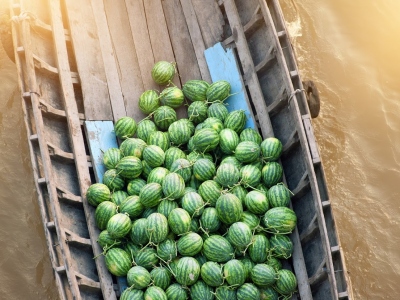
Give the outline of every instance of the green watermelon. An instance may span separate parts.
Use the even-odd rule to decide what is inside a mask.
[[[148,144],[151,145],[155,145],[161,148],[164,152],[169,148],[170,144],[169,138],[168,134],[161,131],[158,131],[151,133],[149,137],[148,138]]]
[[[183,103],[184,99],[184,95],[181,89],[177,88],[179,87],[171,86],[173,87],[168,87],[163,90],[160,94],[160,101],[162,105],[168,106],[173,108],[177,108]]]
[[[278,207],[282,206],[289,207],[290,201],[290,191],[283,183],[279,183],[269,188],[268,193],[267,193],[269,201],[271,207]]]
[[[213,207],[209,207],[205,208],[200,218],[200,224],[201,228],[210,233],[218,231],[221,225],[221,221],[219,220],[217,210]]]
[[[155,111],[160,105],[159,98],[159,96],[157,92],[153,90],[148,90],[144,92],[143,92],[139,98],[139,100],[138,104],[139,108],[143,113],[148,115]]]
[[[133,179],[139,177],[143,170],[143,168],[142,163],[140,159],[134,156],[126,156],[121,159],[118,163],[116,167],[118,174],[125,178],[129,179]]]
[[[266,161],[277,161],[281,155],[283,148],[281,141],[279,139],[272,137],[265,139],[261,144],[261,150],[263,158]]]
[[[97,206],[102,202],[105,201],[109,201],[111,196],[111,193],[109,187],[105,184],[100,183],[96,183],[91,185],[90,185],[86,193],[86,198],[89,204],[96,207]]]
[[[221,160],[220,165],[225,164],[225,163],[232,164],[239,170],[243,167],[242,163],[235,157],[233,156],[226,156]]]
[[[130,138],[131,137],[136,133],[137,127],[136,121],[132,118],[127,116],[121,118],[116,121],[114,128],[114,132],[116,136],[122,139]]]
[[[240,221],[248,225],[252,231],[258,228],[260,224],[260,218],[254,214],[248,211],[244,211],[241,217]]]
[[[151,278],[153,282],[154,285],[159,287],[164,290],[166,290],[169,286],[171,282],[171,278],[170,271],[163,267],[157,267],[150,271]]]
[[[168,300],[166,293],[165,294],[164,290],[157,286],[151,286],[147,288],[144,294],[144,299],[147,300]]]
[[[123,156],[123,155],[119,148],[108,148],[103,154],[103,162],[104,166],[108,169],[115,169],[117,164],[119,161]]]
[[[168,220],[168,224],[171,230],[176,234],[180,235],[188,232],[190,228],[191,222],[191,218],[188,212],[185,210],[181,208],[177,208],[173,210],[169,213]]]
[[[211,84],[208,88],[206,92],[207,101],[210,102],[214,102],[218,100],[223,101],[229,97],[231,87],[229,82],[224,80],[220,80]]]
[[[293,243],[290,238],[286,235],[272,235],[270,238],[270,243],[272,255],[277,258],[286,259],[290,258],[292,256],[293,250]]]
[[[167,218],[162,214],[158,213],[152,213],[151,215],[147,217],[147,233],[149,237],[149,241],[155,243],[159,243],[165,240],[168,234],[169,229],[168,224]]]
[[[220,164],[220,165],[217,169],[215,179],[221,186],[226,187],[232,187],[239,182],[240,176],[240,171],[233,164],[223,163],[225,164]]]
[[[276,291],[283,295],[291,295],[296,291],[297,283],[296,276],[289,270],[283,269],[278,271],[277,272],[277,279],[274,287]]]
[[[116,214],[117,212],[117,206],[115,203],[108,201],[104,201],[98,205],[95,211],[95,220],[97,227],[101,230],[103,230],[107,228],[107,224],[110,218]]]
[[[108,250],[105,256],[105,263],[107,268],[110,272],[112,274],[116,276],[126,276],[131,267],[132,263],[130,256],[127,252],[120,248],[113,248]]]
[[[188,182],[190,179],[192,175],[192,166],[188,160],[184,158],[181,158],[176,160],[171,164],[170,171],[178,174],[183,178],[185,182]]]
[[[182,90],[186,98],[193,102],[198,101],[204,101],[207,99],[206,92],[210,85],[208,82],[201,80],[189,80],[183,85]]]
[[[170,261],[177,257],[177,246],[175,241],[168,239],[165,240],[157,245],[157,255],[162,259],[165,261]]]
[[[230,112],[226,118],[225,117],[224,124],[225,128],[229,128],[233,130],[237,133],[240,134],[243,129],[244,129],[246,121],[246,116],[244,110],[235,110],[231,112]]]
[[[170,83],[173,79],[175,75],[176,72],[175,63],[171,63],[166,61],[158,61],[153,67],[151,73],[151,75],[153,79],[157,84],[162,85],[166,85]]]
[[[197,280],[200,274],[200,266],[196,259],[192,257],[183,257],[179,259],[179,260],[176,267],[176,278],[177,282],[185,286],[193,285]]]
[[[260,294],[259,290],[254,284],[250,283],[245,283],[237,289],[237,299],[240,300],[249,300],[260,299]]]
[[[230,287],[226,285],[224,285],[217,287],[215,290],[215,295],[217,299],[218,300],[237,300],[236,294],[236,290],[235,290]]]
[[[162,186],[158,183],[153,182],[145,185],[140,192],[139,197],[140,201],[145,208],[149,208],[154,207],[158,205],[161,199],[162,195]]]
[[[240,261],[236,259],[232,259],[225,263],[223,270],[224,277],[228,284],[232,286],[238,287],[244,284],[244,283],[246,279],[246,273],[245,268],[241,261]]]
[[[210,118],[205,119],[203,123],[203,127],[201,128],[211,128],[218,132],[219,134],[224,128],[223,122],[220,119],[212,117],[208,117]]]
[[[159,147],[160,146],[153,145],[149,145],[144,149],[143,154],[143,158],[151,168],[159,167],[164,164],[165,156],[164,150]]]
[[[183,178],[179,174],[175,173],[170,173],[165,176],[162,186],[163,192],[165,197],[170,200],[174,200],[182,197],[184,193],[185,186],[185,182]]]
[[[143,212],[145,208],[141,202],[139,196],[129,196],[122,202],[119,208],[120,213],[124,213],[128,214],[130,218],[132,218],[139,217]]]
[[[235,157],[242,163],[250,163],[254,162],[259,158],[260,154],[260,147],[257,143],[250,141],[245,141],[239,143],[234,151],[235,153]]]
[[[214,117],[220,119],[223,123],[229,113],[228,110],[225,105],[221,102],[214,102],[208,107],[207,114],[208,117]]]
[[[134,266],[128,271],[127,276],[127,280],[128,286],[133,288],[136,289],[143,289],[147,287],[150,284],[151,280],[151,276],[149,272],[144,268],[140,266]]]
[[[297,218],[295,212],[289,208],[285,207],[275,207],[277,208],[272,208],[265,213],[264,218],[264,224],[267,230],[272,233],[279,234],[288,234],[292,232],[295,227],[297,222]]]
[[[128,215],[127,215],[123,213],[117,213],[111,217],[107,223],[107,227],[106,225],[107,230],[112,237],[118,239],[124,237],[129,234],[130,230],[131,232],[132,223]]]
[[[263,181],[267,188],[269,188],[278,183],[282,181],[283,173],[283,169],[281,165],[279,163],[275,162],[267,162],[265,166],[263,167],[262,171],[262,175]]]
[[[183,209],[187,211],[192,217],[198,217],[203,213],[204,209],[204,202],[201,196],[196,192],[188,192],[182,197],[182,201],[181,205]]]
[[[125,289],[122,293],[120,299],[118,300],[140,300],[144,299],[144,293],[142,290],[134,289]]]
[[[165,151],[165,160],[164,164],[165,168],[170,169],[174,161],[175,161],[178,159],[182,158],[186,159],[186,156],[185,152],[178,148],[173,146],[171,147]]]
[[[172,123],[168,128],[168,132],[170,140],[173,144],[178,146],[181,145],[187,144],[190,138],[191,138],[192,134],[189,121],[184,119],[180,119]]]
[[[150,134],[153,132],[157,131],[157,128],[155,124],[152,120],[144,119],[138,123],[137,133],[137,137],[147,143],[147,140]]]
[[[201,277],[204,282],[208,285],[214,287],[216,287],[222,285],[224,280],[222,272],[222,266],[216,262],[208,261],[202,265],[201,268]]]
[[[218,146],[219,142],[219,135],[217,131],[211,128],[205,128],[200,130],[194,134],[193,141],[194,149],[199,152],[209,152],[213,150]]]
[[[245,187],[252,187],[254,188],[258,186],[261,180],[261,176],[262,174],[260,169],[253,165],[244,165],[240,170],[240,174],[241,184]]]
[[[129,195],[125,191],[121,190],[117,191],[116,191],[111,194],[111,202],[112,202],[119,206]]]
[[[219,235],[211,235],[204,241],[203,246],[203,253],[208,260],[211,261],[223,263],[228,261],[232,259],[234,255],[234,250],[232,246],[227,239]]]
[[[102,230],[104,231],[101,231],[98,237],[97,241],[103,250],[104,249],[113,246],[113,247],[121,244],[121,241],[118,239],[112,238],[109,234],[107,230]]]
[[[144,245],[148,243],[149,242],[149,238],[147,234],[147,219],[143,217],[136,220],[132,223],[131,231],[129,236],[132,242],[137,245]]]
[[[259,289],[260,293],[261,300],[279,300],[279,294],[275,291],[273,287],[264,287],[266,288],[261,288]]]
[[[239,143],[239,137],[237,133],[233,130],[228,128],[224,128],[226,129],[221,130],[219,134],[220,136],[220,141],[219,145],[222,152],[226,154],[232,154],[236,151],[235,150]]]
[[[249,226],[246,224],[242,222],[234,222],[229,228],[228,232],[229,240],[232,245],[236,247],[247,247],[251,242],[253,234]]]
[[[177,116],[176,112],[172,107],[166,106],[161,106],[155,110],[153,116],[153,120],[157,127],[161,130],[167,130],[170,125],[171,124],[177,120]]]
[[[131,257],[133,261],[134,259],[141,249],[138,245],[135,244],[131,241],[129,241],[122,244],[122,247]]]
[[[124,156],[134,156],[140,159],[142,158],[142,154],[144,149],[147,145],[145,141],[141,139],[137,138],[128,138],[122,142],[119,148],[123,155]]]
[[[161,185],[163,182],[166,175],[170,173],[171,172],[167,169],[163,167],[157,167],[153,169],[152,169],[149,174],[147,178],[147,183],[157,183]]]
[[[218,217],[221,221],[222,222],[226,224],[231,224],[240,220],[241,216],[243,212],[243,207],[241,201],[235,195],[228,193],[221,195],[218,199],[215,207],[217,211]]]
[[[269,265],[273,267],[275,271],[277,271],[281,269],[282,269],[282,264],[280,260],[277,258],[272,256],[268,258],[266,262]]]
[[[188,108],[188,116],[189,120],[193,122],[194,124],[198,124],[204,121],[207,117],[207,115],[208,107],[206,103],[202,101],[198,101],[191,103]]]
[[[176,201],[172,201],[168,200],[165,199],[160,202],[157,207],[157,212],[162,214],[167,218],[172,210],[176,208],[178,208],[178,204]]]
[[[253,282],[254,283],[259,286],[266,287],[271,286],[275,283],[276,279],[276,272],[273,267],[270,266],[266,264],[260,263],[261,264],[256,264],[253,268],[251,272],[251,278]]]
[[[248,249],[250,258],[251,258],[253,262],[258,263],[263,263],[267,260],[270,247],[270,244],[268,238],[263,234],[257,234],[253,236],[252,242]]]
[[[247,209],[251,212],[257,215],[265,214],[269,208],[269,204],[267,196],[264,193],[254,190],[248,193],[245,197],[244,202]]]
[[[197,282],[193,284],[190,288],[190,292],[191,298],[193,300],[213,300],[214,296],[213,289],[204,282],[202,280],[198,280]]]
[[[246,281],[250,281],[251,279],[251,271],[255,265],[255,264],[247,255],[239,259],[242,263],[245,268],[246,277]]]
[[[214,176],[216,172],[216,168],[214,163],[208,159],[204,158],[201,158],[196,161],[193,165],[193,173],[194,177],[200,181],[202,181],[211,180]]]
[[[168,299],[175,300],[184,300],[188,299],[187,290],[181,285],[177,283],[173,283],[167,288],[166,293]]]
[[[217,199],[221,196],[222,190],[222,188],[220,184],[213,180],[209,180],[202,182],[198,189],[198,192],[205,202],[210,204],[211,206],[215,206]]]
[[[189,232],[180,237],[177,243],[177,249],[180,255],[185,256],[194,256],[202,250],[203,244],[203,240],[199,234],[193,232]]]
[[[135,258],[135,261],[136,265],[141,266],[149,270],[153,269],[159,262],[159,258],[157,256],[156,250],[152,248],[144,248],[140,251],[139,251]]]
[[[259,145],[261,144],[262,140],[262,138],[258,131],[252,128],[245,128],[240,134],[240,142],[247,141],[251,141],[256,143]]]

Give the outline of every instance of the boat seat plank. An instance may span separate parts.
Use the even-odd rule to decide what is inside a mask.
[[[110,97],[107,86],[107,80],[98,34],[93,12],[90,4],[90,0],[83,0],[81,1],[66,1],[65,3],[75,57],[80,78],[81,85],[84,103],[85,115],[87,120],[111,120],[113,119],[110,101]]]
[[[138,59],[131,29],[129,25],[129,19],[127,7],[124,1],[105,0],[104,4],[108,25],[111,36],[111,40],[118,71],[120,84],[125,104],[126,112],[128,116],[132,117],[136,120],[142,119],[144,115],[141,111],[137,109],[137,103],[140,96],[144,90],[144,86]],[[152,57],[151,53],[147,56]]]
[[[231,85],[231,96],[224,102],[228,104],[228,111],[239,110],[244,110],[247,118],[246,127],[256,128],[255,120],[251,110],[251,108],[239,70],[232,49],[225,50],[219,42],[216,45],[206,50],[205,53],[206,60],[210,71],[211,77],[213,82],[220,80],[227,80]]]
[[[164,60],[165,61],[174,62],[175,58],[169,34],[161,0],[145,0],[144,3],[148,30],[155,62]],[[181,83],[178,76],[175,76],[173,80],[172,80],[175,85],[180,88],[181,87]],[[150,77],[151,69],[142,75]]]
[[[321,162],[321,160],[316,142],[314,133],[311,121],[311,116],[307,114],[302,116],[305,131],[310,149],[312,160],[314,164],[322,163]]]
[[[207,65],[204,55],[205,45],[201,33],[199,25],[197,21],[196,14],[193,7],[191,0],[180,0],[183,12],[186,20],[188,31],[189,31],[194,50],[198,63],[202,79],[210,83],[211,83],[211,79]]]
[[[122,117],[126,116],[126,112],[125,105],[119,80],[119,76],[116,63],[115,56],[112,45],[110,33],[105,12],[105,9],[103,1],[91,0],[91,5],[95,21],[97,28],[101,52],[104,64],[104,67],[110,99],[111,107],[114,120],[117,120]]]
[[[223,35],[223,27],[225,22],[222,14],[220,8],[215,0],[191,0],[193,5],[201,31],[205,46],[207,48],[211,47],[217,43],[222,41]]]

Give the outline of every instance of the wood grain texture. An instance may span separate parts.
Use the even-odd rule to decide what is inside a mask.
[[[84,102],[85,115],[88,120],[111,120],[113,119],[104,65],[97,29],[90,3],[91,0],[82,0],[80,1],[66,1],[65,3],[67,10],[67,17],[71,33],[72,42],[79,74]]]

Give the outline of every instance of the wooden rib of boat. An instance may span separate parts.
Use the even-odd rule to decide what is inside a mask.
[[[291,204],[298,217],[298,226],[291,236],[294,246],[294,252],[290,264],[298,279],[298,291],[293,299],[351,299],[351,290],[347,276],[343,255],[337,235],[322,164],[313,132],[309,108],[278,0],[83,0],[77,1],[47,0],[11,0],[12,33],[27,133],[40,209],[49,252],[60,299],[117,299],[120,293],[117,281],[106,269],[100,246],[96,242],[99,232],[94,223],[94,208],[88,205],[85,195],[87,189],[96,179],[87,141],[91,138],[84,130],[84,121],[114,121],[126,114],[138,120],[144,117],[137,108],[138,99],[143,90],[160,89],[149,76],[153,64],[160,60],[177,61],[179,75],[173,81],[178,87],[190,79],[203,79],[211,83],[210,61],[204,53],[216,46],[231,51],[237,65],[245,97],[255,121],[263,137],[275,136],[283,142],[284,150],[281,162],[284,168],[286,184],[293,193]]]

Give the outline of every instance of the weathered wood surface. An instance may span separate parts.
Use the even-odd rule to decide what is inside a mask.
[[[117,63],[117,69],[123,98],[127,115],[132,117],[136,120],[142,119],[145,116],[137,108],[137,102],[141,94],[144,90],[144,86],[138,59],[130,25],[127,7],[124,1],[104,0],[104,4],[108,25],[111,36],[111,41],[114,53],[114,57]]]
[[[88,120],[113,120],[112,112],[107,84],[107,78],[105,72],[103,58],[96,25],[90,2],[92,0],[82,0],[80,1],[66,1],[65,3],[71,35],[73,47],[80,79],[83,97],[84,99],[85,115]]]

